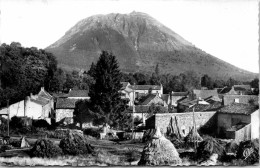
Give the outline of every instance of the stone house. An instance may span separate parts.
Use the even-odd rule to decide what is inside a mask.
[[[217,126],[218,126],[217,131],[219,137],[224,138],[231,139],[235,139],[236,141],[240,141],[252,139],[259,137],[259,112],[258,107],[246,104],[238,103],[235,103],[225,106],[218,111]]]
[[[167,107],[168,105],[159,95],[159,93],[156,94],[148,94],[142,98],[140,102],[137,104],[144,106],[151,106],[153,104],[159,106],[157,105]]]
[[[251,88],[251,86],[249,85],[235,85],[231,87],[225,87],[218,92],[221,97],[224,95],[248,95],[252,93]]]
[[[67,93],[67,98],[70,99],[79,99],[77,100],[81,99],[84,99],[89,100],[90,98],[88,94],[88,90],[70,90],[68,94]]]
[[[130,88],[134,90],[135,94],[135,98],[137,98],[141,96],[146,95],[150,93],[153,94],[157,94],[157,92],[160,98],[163,93],[163,86],[161,85],[131,85],[131,87]]]
[[[203,99],[213,96],[214,97],[218,97],[218,93],[217,90],[199,90],[195,89],[194,88],[193,93],[195,97],[193,97],[199,99]]]
[[[67,123],[65,124],[69,124],[73,123],[73,115],[75,108],[76,102],[79,100],[75,99],[70,99],[62,98],[58,98],[56,103],[55,116],[55,121],[57,122],[61,122],[59,121],[64,120],[63,122]]]
[[[233,103],[237,103],[250,104],[250,103],[254,104],[258,104],[259,97],[256,95],[234,95],[226,94],[228,95],[223,95],[223,101],[224,105],[228,105]]]
[[[171,95],[171,105],[174,105],[172,106],[177,107],[178,103],[178,101],[184,98],[188,97],[189,93],[190,92],[172,92]]]
[[[129,82],[121,82],[122,86],[121,90],[120,91],[122,100],[123,99],[127,99],[128,101],[128,106],[133,106],[133,98],[134,100],[133,89],[132,90],[131,86]]]
[[[70,124],[73,123],[73,115],[75,108],[76,102],[80,100],[89,100],[90,98],[88,95],[88,90],[70,90],[69,93],[56,95],[57,97],[56,96],[55,114],[55,121],[58,122],[62,121],[66,124]],[[66,121],[63,121],[64,119]]]
[[[54,100],[52,96],[43,88],[45,87],[41,87],[41,89],[38,94],[34,95],[32,93],[23,100],[19,102],[12,104],[9,106],[9,110],[10,118],[14,116],[25,117],[29,117],[33,119],[44,119],[49,123],[51,123],[51,114],[54,107]],[[0,111],[5,111],[6,115],[7,113],[7,108],[4,108]]]

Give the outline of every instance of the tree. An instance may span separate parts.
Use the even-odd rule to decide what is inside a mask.
[[[99,59],[95,65],[93,64],[90,69],[88,73],[90,75],[93,77],[94,83],[90,85],[89,90],[90,101],[89,106],[91,111],[95,114],[96,122],[107,123],[112,126],[117,127],[121,124],[120,121],[124,116],[124,112],[126,111],[127,105],[127,101],[122,99],[119,92],[122,86],[121,79],[122,75],[119,69],[118,63],[115,56],[103,50]]]
[[[159,64],[157,64],[155,68],[155,73],[158,77],[160,73],[159,67]]]
[[[201,79],[201,86],[203,87],[207,87],[209,89],[213,89],[213,84],[212,80],[208,75],[204,75]]]
[[[256,78],[250,82],[251,87],[254,88],[259,88],[259,80],[260,79]]]

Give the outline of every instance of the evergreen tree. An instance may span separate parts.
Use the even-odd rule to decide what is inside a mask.
[[[92,76],[95,82],[90,85],[89,91],[90,101],[89,105],[90,109],[94,114],[96,119],[95,121],[99,123],[99,124],[103,123],[107,123],[113,126],[118,127],[120,123],[121,119],[123,119],[125,114],[124,113],[127,107],[127,101],[123,100],[119,92],[123,84],[120,83],[122,75],[119,69],[118,63],[115,56],[110,53],[103,51],[99,59],[95,65],[93,63],[88,73],[88,74]]]

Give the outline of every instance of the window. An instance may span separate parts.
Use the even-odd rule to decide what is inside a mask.
[[[237,103],[239,103],[239,98],[235,98],[234,102]]]

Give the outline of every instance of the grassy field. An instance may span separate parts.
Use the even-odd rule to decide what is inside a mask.
[[[141,152],[145,144],[138,142],[126,141],[116,142],[105,140],[100,140],[90,137],[89,136],[88,141],[94,147],[96,152],[92,155],[88,154],[89,155],[71,156],[60,156],[62,157],[47,159],[49,158],[31,158],[29,155],[29,150],[8,151],[0,154],[0,165],[3,166],[58,166],[56,165],[63,166],[89,166],[93,165],[102,166],[125,165],[137,165],[138,162],[141,156]],[[27,139],[31,145],[34,144],[37,139],[33,138],[27,138]],[[56,139],[52,139],[53,142],[58,145],[60,140]]]

